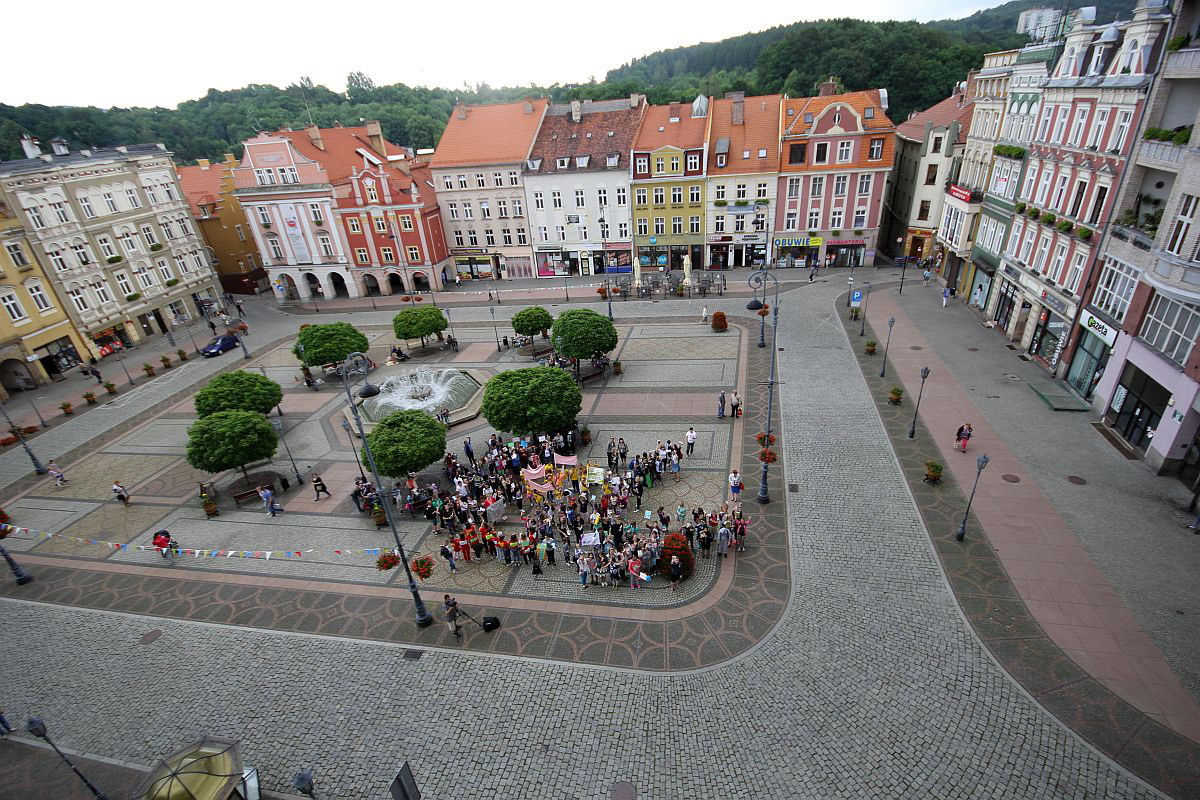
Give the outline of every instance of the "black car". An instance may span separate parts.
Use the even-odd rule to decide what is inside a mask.
[[[238,347],[238,340],[236,336],[230,335],[221,335],[214,338],[200,350],[201,354],[206,357],[215,357]]]

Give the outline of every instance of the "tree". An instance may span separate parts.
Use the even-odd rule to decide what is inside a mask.
[[[442,458],[446,451],[446,427],[424,411],[412,409],[392,413],[382,419],[366,437],[376,464],[381,474],[396,478],[417,472]],[[362,454],[363,461],[368,462],[365,447]]]
[[[282,390],[278,384],[261,374],[241,370],[217,376],[195,395],[194,402],[197,413],[202,418],[218,412],[229,410],[243,410],[266,414],[279,404],[282,398]]]
[[[573,309],[562,313],[554,322],[552,328],[552,339],[557,352],[568,357],[580,359],[592,358],[608,353],[616,348],[618,341],[617,333],[612,321],[605,316],[589,309]]]
[[[313,324],[301,329],[293,353],[306,365],[320,365],[342,361],[352,352],[365,352],[369,346],[367,337],[347,322],[337,322],[325,324]]]
[[[243,410],[226,410],[214,413],[199,420],[189,428],[186,461],[194,468],[213,473],[235,468],[241,469],[244,477],[248,478],[244,464],[271,458],[275,452],[278,440],[276,430],[261,413]]]
[[[511,321],[512,327],[517,334],[531,337],[550,329],[554,322],[553,316],[544,308],[540,306],[533,306],[521,310],[514,315]]]
[[[485,386],[481,412],[489,423],[499,431],[515,434],[554,432],[569,428],[582,408],[582,395],[579,386],[568,372],[556,367],[531,367],[502,372],[489,380]]]
[[[448,327],[448,321],[440,309],[432,306],[422,306],[404,309],[396,314],[393,318],[393,329],[397,338],[407,340],[415,338],[419,338],[424,347],[426,337],[444,330]]]

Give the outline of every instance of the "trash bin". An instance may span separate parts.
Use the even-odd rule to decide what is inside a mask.
[[[290,484],[287,478],[281,475],[279,478],[281,486],[281,491],[284,492],[288,491],[290,488]]]
[[[509,347],[509,339],[506,335],[502,340],[503,345],[504,349]]]

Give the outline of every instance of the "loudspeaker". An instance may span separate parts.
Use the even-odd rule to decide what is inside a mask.
[[[484,616],[483,621],[483,629],[488,632],[496,630],[501,626],[498,617],[492,616]]]

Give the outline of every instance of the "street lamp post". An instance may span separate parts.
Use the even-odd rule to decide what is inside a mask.
[[[847,308],[851,308],[851,297],[853,290],[854,281],[853,274],[853,267],[851,267],[851,273],[848,279],[848,285],[847,302],[846,304]]]
[[[898,294],[902,294],[903,290],[906,273],[906,269],[908,261],[907,257],[898,254],[898,259],[900,262],[902,271],[900,284]],[[897,253],[901,253],[904,240],[903,237],[897,239],[898,248]]]
[[[37,475],[44,475],[48,473],[47,469],[38,459],[29,446],[18,426],[15,425],[5,409],[0,404],[0,411],[13,435],[16,437],[31,460]]]
[[[865,335],[865,325],[867,313],[867,306],[869,302],[869,297],[871,289],[871,283],[867,282],[864,287],[864,297],[863,306],[861,314],[860,337]]]
[[[358,455],[358,451],[356,446],[354,446],[354,436],[349,421],[343,418],[342,423],[342,427],[349,436],[353,454],[361,478],[365,479],[365,475],[360,461]]]
[[[356,364],[362,368],[364,376],[364,383],[358,394],[363,399],[379,394],[379,389],[365,379],[371,361],[364,353],[356,352],[348,355],[338,371],[342,381],[368,463],[371,468],[376,487],[382,494],[383,486],[365,431],[360,410],[351,392],[349,375],[351,366]],[[395,524],[390,497],[384,497],[381,503],[408,579],[408,587],[413,597],[416,624],[420,627],[428,627],[433,620],[421,597]]]
[[[107,796],[87,779],[83,774],[54,743],[48,736],[47,729],[43,720],[35,717],[28,720],[26,727],[26,731],[33,735],[46,741],[83,782],[97,800],[108,800]]]
[[[497,352],[501,352],[501,347],[495,315],[494,307],[489,306],[489,309],[492,320],[496,342]]]
[[[754,272],[748,277],[748,284],[754,289],[763,288],[763,297],[766,297],[766,283],[769,279],[774,285],[774,302],[772,310],[773,328],[773,338],[770,359],[771,368],[768,383],[768,400],[765,430],[766,442],[770,440],[776,370],[776,362],[779,304],[778,300],[780,283],[778,277],[764,268]],[[768,462],[762,461],[759,490],[757,500],[762,505],[770,502],[767,483],[768,477]],[[756,297],[747,306],[747,310],[758,311],[764,307],[764,303]]]
[[[282,420],[278,419],[271,420],[273,426],[279,435],[280,441],[284,444],[285,450],[291,463],[298,488],[302,483],[302,479],[295,461],[292,455],[284,434]]]
[[[610,321],[614,320],[612,308],[612,289],[611,280],[606,277],[605,282],[605,291],[608,309],[608,317]]]
[[[757,347],[762,348],[766,348],[765,337],[765,326],[766,314],[760,314],[760,338]],[[766,290],[766,280],[760,281],[762,292],[762,297],[761,304],[758,309],[760,312],[764,306],[765,308],[767,295]],[[778,290],[778,286],[776,282],[776,293]]]
[[[23,585],[28,583],[33,580],[33,576],[26,571],[12,558],[7,549],[0,545],[0,555],[8,565],[18,585]]]
[[[888,334],[885,346],[885,351],[881,365],[880,377],[882,378],[886,376],[886,362],[888,350],[890,346],[890,340],[895,322],[895,317],[890,317],[888,321]]]
[[[923,367],[920,373],[921,377],[921,382],[917,401],[915,406],[912,420],[908,434],[908,438],[915,439],[915,428],[924,386],[931,370],[927,367]]]
[[[31,395],[26,397],[29,400],[30,404],[39,420],[40,424],[42,428],[47,428],[49,427],[45,420],[40,413],[40,411],[37,407]]]
[[[234,334],[243,352],[245,360],[249,360],[251,356],[245,345],[244,341],[240,334]]]
[[[121,365],[124,372],[128,380],[129,385],[134,385],[134,381],[131,376],[125,364],[125,349],[123,345],[120,345],[118,349],[119,354],[117,360]]]
[[[989,461],[988,457],[985,452],[977,460],[977,473],[969,500],[961,522],[955,537],[957,541],[961,542],[965,539],[967,521],[973,500],[978,484],[981,473],[986,467]]]

